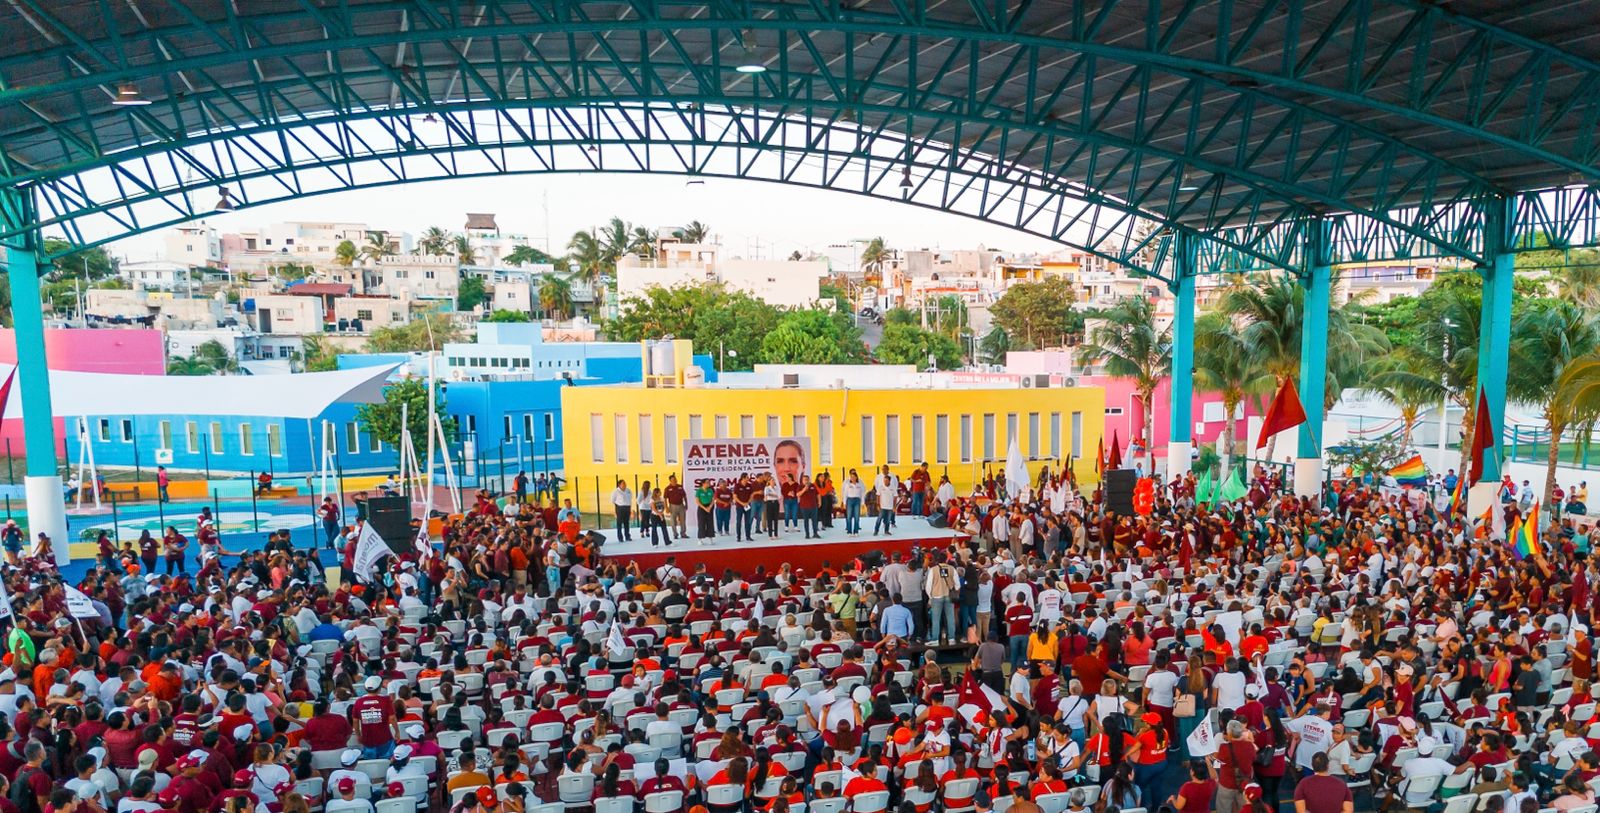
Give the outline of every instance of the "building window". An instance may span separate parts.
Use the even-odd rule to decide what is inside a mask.
[[[911,461],[914,465],[923,462],[925,457],[924,419],[923,415],[913,415],[910,422],[911,432]]]
[[[861,416],[861,426],[860,439],[862,464],[871,466],[874,462],[874,451],[873,416]]]
[[[194,420],[185,422],[186,447],[188,454],[193,454],[198,453],[200,445],[198,424]]]
[[[593,463],[602,463],[604,459],[604,427],[603,416],[599,414],[591,414],[590,420],[591,424],[591,455]]]
[[[503,416],[503,441],[508,441],[515,438],[513,417],[509,412]]]
[[[158,423],[159,439],[159,448],[171,450],[172,446],[172,428],[170,420],[163,420]]]
[[[1050,457],[1058,460],[1061,456],[1061,416],[1059,412],[1052,412],[1050,415],[1050,432],[1051,438],[1050,447]]]
[[[818,417],[817,430],[817,446],[820,465],[828,466],[833,464],[833,426],[831,416],[823,415]],[[797,415],[797,420],[801,419]]]
[[[729,437],[728,426],[728,417],[724,415],[718,415],[714,417],[714,437],[720,439]]]
[[[544,440],[550,441],[555,439],[555,427],[554,414],[550,412],[543,413],[544,433]]]
[[[614,443],[615,461],[620,464],[629,462],[628,443],[628,430],[626,416],[621,414],[614,414],[613,419]]]
[[[886,419],[886,452],[885,463],[897,466],[900,462],[900,415],[888,415]]]
[[[983,457],[987,461],[996,459],[995,451],[996,443],[996,422],[994,413],[984,413],[982,427],[983,435]]]
[[[1032,411],[1028,416],[1028,428],[1027,455],[1029,459],[1037,459],[1039,455],[1040,444],[1039,440],[1040,430],[1040,414]]]
[[[806,418],[802,415],[796,415],[791,417],[791,434],[795,437],[804,437],[807,435],[806,426]]]
[[[779,417],[775,415],[768,415],[766,419],[766,424],[767,428],[766,433],[768,437],[777,437],[781,436],[781,422]]]
[[[963,414],[959,418],[960,462],[969,464],[972,460],[972,418],[970,414]]]
[[[654,459],[653,436],[651,418],[649,414],[638,415],[638,447],[640,452],[639,459],[642,464],[653,464]]]
[[[1082,455],[1082,431],[1083,413],[1075,411],[1071,415],[1071,433],[1070,454],[1073,459],[1079,459]]]
[[[1105,415],[1119,416],[1125,413],[1122,407],[1109,407],[1105,409]]]
[[[359,436],[359,426],[357,422],[352,421],[347,423],[345,428],[346,440],[345,447],[346,453],[353,454],[358,453],[360,449]]]
[[[523,418],[523,437],[530,442],[534,439],[533,424],[533,417],[532,413],[524,413]]]
[[[372,453],[380,453],[382,450],[382,443],[375,433],[369,431],[366,433],[368,441],[368,450]]]
[[[276,457],[282,455],[283,451],[282,442],[282,433],[281,424],[268,424],[267,431],[268,452],[270,456]]]
[[[679,460],[679,449],[680,441],[678,431],[678,417],[674,415],[665,415],[663,419],[664,439],[664,459],[667,464],[677,464]]]
[[[369,309],[358,309],[355,318],[364,321],[371,321],[373,318],[373,311]]]
[[[120,422],[121,442],[129,443],[133,441],[133,422],[129,419],[122,419]]]
[[[1019,433],[1019,417],[1017,413],[1008,413],[1006,423],[1007,432],[1006,439],[1006,448],[1008,453],[1010,444],[1014,439],[1018,444],[1020,450],[1021,447],[1021,439]]]
[[[475,435],[477,430],[476,421],[476,415],[469,414],[465,416],[465,422],[466,433],[469,435]]]
[[[241,423],[239,426],[239,442],[241,455],[253,455],[253,440],[251,423]]]
[[[110,420],[102,418],[98,422],[98,437],[101,442],[109,442],[111,438]]]
[[[703,437],[702,431],[703,425],[703,420],[701,416],[692,414],[689,418],[689,423],[688,436],[692,439],[698,439]]]
[[[935,457],[938,464],[946,464],[950,463],[949,452],[949,415],[936,415],[936,425],[935,429],[936,439]]]
[[[740,438],[751,438],[755,436],[755,431],[754,416],[750,415],[742,415],[740,418]]]
[[[210,447],[209,451],[212,453],[222,453],[224,441],[223,426],[221,422],[212,422],[209,427],[210,431]]]

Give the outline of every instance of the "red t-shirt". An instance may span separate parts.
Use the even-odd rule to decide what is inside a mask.
[[[377,695],[366,695],[356,700],[351,707],[351,716],[358,730],[358,741],[365,747],[375,747],[390,742],[393,738],[391,723],[393,719],[393,703],[385,697]]]
[[[1027,636],[1030,632],[1034,617],[1034,611],[1025,604],[1017,604],[1008,608],[1005,614],[1009,636]]]

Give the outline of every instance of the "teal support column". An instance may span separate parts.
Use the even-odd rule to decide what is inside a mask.
[[[5,247],[17,358],[16,386],[19,390],[25,436],[27,526],[32,537],[42,532],[50,538],[58,564],[66,564],[70,559],[62,483],[58,472],[48,366],[45,345],[36,236],[29,234],[7,242]],[[0,209],[8,222],[37,222],[31,198],[20,192],[0,190]]]
[[[1192,421],[1195,312],[1194,236],[1180,231],[1175,237],[1175,251],[1176,271],[1171,289],[1175,298],[1171,361],[1168,454],[1167,458],[1168,478],[1180,476],[1190,471],[1190,456],[1193,446]]]
[[[1302,283],[1304,288],[1301,353],[1298,389],[1307,420],[1299,428],[1295,474],[1295,492],[1302,496],[1314,496],[1320,493],[1322,474],[1321,462],[1327,371],[1326,349],[1331,295],[1331,255],[1329,243],[1329,223],[1318,219],[1312,223],[1308,232]]]
[[[1484,280],[1480,326],[1478,381],[1488,404],[1494,444],[1485,454],[1482,481],[1499,481],[1503,470],[1502,449],[1503,441],[1515,264],[1515,256],[1510,250],[1514,243],[1511,230],[1515,222],[1514,199],[1508,198],[1497,202],[1487,219],[1485,249],[1488,262],[1483,269]]]

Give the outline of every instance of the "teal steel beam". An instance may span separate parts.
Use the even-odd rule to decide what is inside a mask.
[[[25,435],[26,471],[29,476],[54,476],[58,474],[47,361],[45,349],[40,279],[39,244],[36,232],[25,232],[4,240],[17,358],[17,377],[21,390],[22,416]],[[27,218],[34,210],[33,203],[26,193],[0,189],[0,208],[9,217]]]
[[[1329,241],[1329,223],[1317,220],[1306,232],[1305,270],[1301,280],[1304,290],[1301,332],[1301,356],[1299,378],[1299,392],[1307,418],[1299,428],[1297,454],[1300,459],[1320,458],[1322,453],[1323,426],[1327,385],[1327,361],[1326,352],[1330,307],[1332,265]]]
[[[1494,447],[1485,453],[1482,481],[1498,480],[1502,472],[1501,446],[1504,432],[1515,265],[1512,228],[1517,219],[1515,198],[1498,202],[1488,213],[1485,239],[1491,258],[1481,269],[1484,279],[1481,310],[1478,361],[1478,382],[1487,402]]]
[[[1175,271],[1171,289],[1174,296],[1173,346],[1171,360],[1169,443],[1193,444],[1192,420],[1195,326],[1195,237],[1180,232],[1176,237],[1174,249]]]

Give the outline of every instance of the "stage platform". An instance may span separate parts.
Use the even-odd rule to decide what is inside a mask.
[[[823,529],[820,538],[806,540],[798,528],[792,532],[780,531],[777,540],[758,533],[753,541],[735,541],[731,535],[708,540],[686,539],[673,541],[671,545],[653,546],[633,528],[631,541],[617,543],[614,528],[597,531],[607,538],[599,550],[603,558],[621,562],[635,561],[642,567],[653,568],[663,564],[669,556],[676,557],[676,564],[687,573],[703,562],[712,573],[720,573],[725,567],[748,574],[757,565],[765,565],[770,573],[783,563],[814,572],[826,562],[836,567],[864,553],[880,551],[886,556],[894,552],[909,553],[912,548],[945,548],[954,541],[965,539],[966,534],[953,530],[933,527],[923,518],[901,516],[892,534],[875,536],[870,534],[871,522],[864,522],[862,534],[846,535],[842,520],[836,521],[832,529]]]

